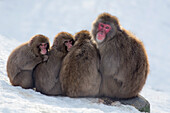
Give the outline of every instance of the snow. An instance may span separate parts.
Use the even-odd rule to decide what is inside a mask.
[[[169,37],[170,33],[170,0],[131,0],[126,1],[108,0],[73,0],[75,1],[67,0],[31,0],[27,1],[15,0],[0,0],[0,75],[0,112],[5,113],[21,113],[25,113],[29,112],[36,113],[45,112],[52,113],[56,112],[63,113],[61,112],[76,113],[89,112],[93,113],[97,112],[100,113],[104,112],[109,113],[111,112],[116,113],[136,113],[138,112],[134,107],[118,104],[114,106],[108,106],[101,104],[99,104],[97,99],[88,98],[74,99],[66,97],[54,97],[46,96],[32,90],[26,90],[19,87],[15,87],[11,86],[6,73],[6,62],[10,53],[15,47],[24,42],[29,40],[33,35],[41,33],[49,37],[52,44],[55,35],[63,30],[73,34],[83,29],[90,30],[92,23],[99,13],[108,12],[118,17],[122,26],[127,29],[133,32],[144,44],[148,54],[150,65],[150,72],[145,86],[141,93],[151,104],[151,113],[170,113],[170,68],[170,51],[169,53],[170,45],[169,46],[170,41]]]

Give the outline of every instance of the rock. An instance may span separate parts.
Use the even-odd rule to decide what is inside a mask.
[[[127,99],[118,99],[104,98],[100,98],[103,100],[103,104],[110,105],[114,102],[117,101],[119,101],[121,104],[134,106],[135,108],[142,112],[145,112],[150,113],[150,104],[145,98],[140,95],[138,95],[138,96],[133,98]]]

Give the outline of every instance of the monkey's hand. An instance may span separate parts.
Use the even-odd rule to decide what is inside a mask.
[[[44,55],[43,58],[43,62],[47,61],[48,59],[48,55]]]
[[[37,57],[35,58],[31,61],[26,63],[22,68],[22,70],[33,70],[36,65],[42,62],[42,58],[41,57]]]

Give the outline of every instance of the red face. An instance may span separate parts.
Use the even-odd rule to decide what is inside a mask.
[[[68,40],[64,42],[66,47],[67,47],[67,51],[71,51],[70,50],[73,45],[73,41],[72,40]]]
[[[48,45],[47,43],[42,43],[39,45],[40,51],[40,53],[44,55],[48,53],[47,52],[48,48],[47,49]]]
[[[98,25],[98,32],[96,36],[97,43],[98,42],[102,42],[105,38],[107,34],[111,29],[111,26],[109,24],[105,24],[100,22]]]

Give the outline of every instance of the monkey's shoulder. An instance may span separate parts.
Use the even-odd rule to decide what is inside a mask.
[[[29,44],[25,43],[21,45],[14,49],[10,55],[8,59],[11,65],[17,66],[21,67],[30,62],[33,62],[36,57],[31,50],[31,48],[27,45]]]
[[[140,53],[145,52],[145,50],[143,42],[131,32],[127,30],[124,30],[124,31],[126,35],[125,34],[126,38],[126,41],[122,41],[123,44],[124,42],[124,46],[127,46],[125,47],[131,49],[132,52],[136,52]]]
[[[26,46],[28,45],[25,44],[23,44],[19,46],[14,49],[9,56],[9,58],[7,59],[15,61],[16,60],[22,57],[24,58],[26,54],[25,55],[26,51]]]
[[[139,38],[135,36],[135,34],[128,30],[124,29],[123,29],[121,33],[121,37],[124,37],[122,39],[126,40],[127,41],[132,44],[134,43],[134,44],[138,45],[142,45],[143,43]]]

